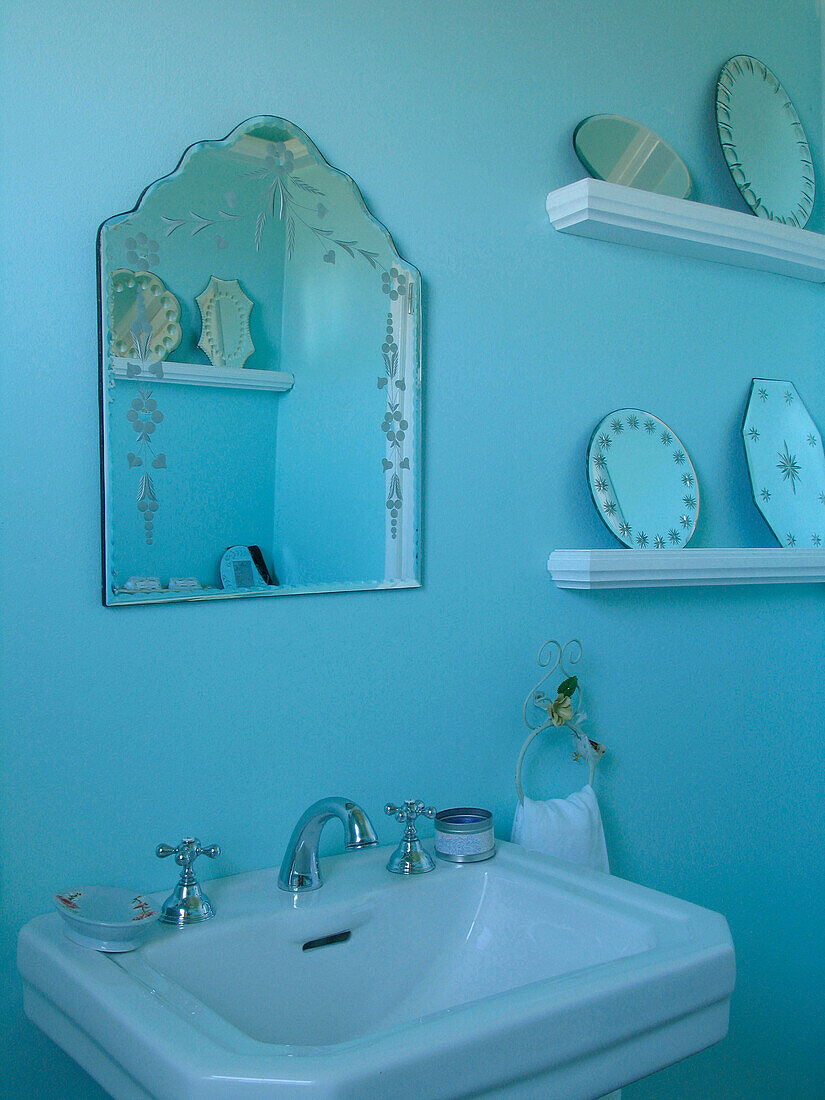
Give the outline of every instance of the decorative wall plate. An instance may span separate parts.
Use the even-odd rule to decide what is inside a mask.
[[[717,85],[716,112],[718,132],[723,154],[734,181],[747,204],[757,216],[800,227],[805,227],[813,208],[815,189],[815,178],[810,148],[797,112],[779,80],[761,61],[747,55],[738,55],[728,60],[721,70]]]
[[[588,447],[587,468],[589,486],[599,514],[614,535],[628,547],[643,549],[679,548],[685,546],[694,533],[699,512],[699,490],[695,471],[685,448],[673,431],[652,413],[626,407],[610,413],[597,425]]]
[[[754,378],[742,427],[743,439],[754,501],[780,544],[787,547],[819,547],[825,544],[825,460],[820,433],[793,384],[787,381]]]
[[[121,357],[135,357],[142,361],[163,360],[181,343],[180,308],[178,300],[153,272],[118,269],[111,273],[109,290],[110,354]]]
[[[242,290],[238,280],[222,280],[212,276],[206,289],[196,298],[202,316],[202,330],[198,345],[204,350],[214,366],[240,368],[254,351],[249,329],[249,319],[253,303]]]
[[[674,150],[652,130],[632,120],[618,115],[603,114],[588,117],[578,124],[574,132],[573,141],[575,152],[586,169],[596,178],[660,194],[681,198],[688,198],[693,187],[690,174],[685,164]]]

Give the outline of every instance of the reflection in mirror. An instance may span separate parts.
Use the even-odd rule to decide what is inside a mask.
[[[253,303],[244,293],[237,280],[221,280],[211,276],[208,287],[196,299],[201,313],[202,323],[201,335],[198,346],[204,350],[213,366],[224,367],[242,367],[247,359],[255,350],[249,334],[249,318]]]
[[[779,380],[755,378],[752,383],[742,431],[753,497],[757,507],[782,546],[816,548],[825,544],[825,462],[819,430],[792,383]]]
[[[815,191],[815,179],[811,153],[804,130],[792,102],[776,77],[763,63],[748,55],[740,55],[730,59],[721,70],[717,87],[716,109],[717,127],[722,150],[734,181],[747,204],[757,216],[801,227],[808,222],[813,206]]]
[[[110,353],[116,356],[142,357],[146,359],[164,360],[181,342],[180,306],[177,300],[156,276],[149,272],[121,269],[112,272],[109,282],[109,319],[111,338]]]
[[[614,535],[627,546],[642,549],[679,548],[685,546],[695,531],[699,507],[699,490],[695,471],[685,448],[672,430],[652,413],[626,407],[610,413],[597,425],[588,447],[587,467],[590,490],[600,516]]]
[[[617,115],[604,114],[588,117],[576,127],[573,137],[575,151],[585,168],[596,178],[674,197],[686,198],[691,194],[692,184],[688,168],[673,149],[654,132],[634,121]]]
[[[370,215],[353,180],[328,165],[305,134],[289,122],[269,116],[247,120],[225,139],[190,146],[175,171],[145,189],[134,211],[108,219],[98,233],[105,604],[418,586],[420,582],[420,275],[400,258],[386,229]],[[220,564],[230,548],[235,558],[230,572]]]

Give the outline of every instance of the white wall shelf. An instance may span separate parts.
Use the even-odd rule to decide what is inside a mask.
[[[585,590],[652,587],[805,583],[825,583],[825,549],[778,548],[731,548],[663,550],[602,549],[586,550],[560,549],[551,553],[546,566],[558,588]]]
[[[157,379],[152,373],[139,375],[135,380],[157,383],[172,383],[189,385],[284,392],[290,390],[294,384],[294,375],[287,372],[241,368],[215,367],[209,364],[192,364],[164,361],[162,365],[163,376]],[[135,361],[127,358],[112,356],[110,361],[114,377],[120,379],[129,377],[127,370],[128,364]]]
[[[825,235],[759,218],[754,215],[587,178],[550,192],[547,197],[547,213],[555,228],[562,232],[771,272],[815,282],[825,282]]]

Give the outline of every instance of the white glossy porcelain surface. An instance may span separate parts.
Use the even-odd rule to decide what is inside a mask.
[[[407,878],[386,873],[387,848],[325,859],[323,889],[298,898],[277,889],[275,869],[210,881],[208,888],[218,916],[206,924],[180,930],[156,926],[136,952],[110,957],[67,942],[56,914],[34,919],[20,933],[19,958],[28,1015],[118,1098],[166,1097],[226,1100],[279,1097],[385,1098],[397,1092],[430,1100],[475,1096],[596,1097],[715,1042],[725,1034],[734,975],[733,950],[725,919],[715,914],[618,879],[573,868],[504,843],[493,860],[474,864],[439,863],[435,873]],[[349,938],[306,950],[305,943],[345,932]]]

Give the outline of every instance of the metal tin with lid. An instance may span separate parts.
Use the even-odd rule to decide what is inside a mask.
[[[454,862],[475,862],[488,859],[495,855],[495,841],[491,811],[472,807],[459,807],[440,811],[435,818],[435,853],[442,859]]]

